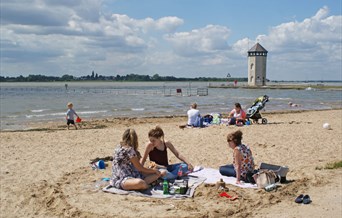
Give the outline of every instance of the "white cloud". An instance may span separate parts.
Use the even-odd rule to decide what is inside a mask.
[[[206,27],[199,29],[195,29],[189,32],[180,32],[172,34],[165,35],[165,39],[171,43],[176,53],[182,56],[195,56],[200,55],[217,52],[229,49],[227,40],[231,31],[226,27],[215,25],[207,25]]]
[[[329,14],[329,10],[327,6],[322,7],[324,8],[319,9],[319,11],[311,18],[314,20],[319,20],[323,19]]]
[[[307,49],[314,51],[314,49],[323,49],[322,45],[328,44],[333,45],[337,42],[341,40],[342,16],[333,16],[327,17],[328,13],[328,8],[324,7],[317,12],[315,16],[305,19],[301,22],[295,22],[285,23],[277,26],[271,29],[269,34],[259,38],[266,44],[272,46],[273,51],[280,52],[287,48],[296,49],[296,51],[307,51]]]
[[[156,29],[162,30],[167,32],[171,32],[175,31],[178,27],[182,25],[184,22],[183,20],[177,17],[165,17],[158,19],[156,22]]]
[[[2,73],[9,74],[28,73],[41,73],[54,74],[68,68],[73,68],[72,72],[81,72],[91,65],[99,65],[104,63],[110,66],[100,66],[104,69],[114,68],[118,66],[127,65],[114,60],[121,60],[127,63],[127,59],[118,57],[129,57],[137,63],[143,64],[140,60],[146,49],[151,45],[155,45],[155,40],[147,34],[151,31],[173,32],[178,26],[183,24],[182,20],[176,17],[163,17],[157,20],[151,18],[141,19],[134,19],[122,14],[105,15],[101,13],[101,1],[95,0],[81,0],[71,1],[49,0],[45,1],[39,0],[33,0],[24,2],[15,0],[11,1],[4,1],[1,5],[3,13],[1,19],[1,51]],[[26,67],[16,69],[11,63],[15,63]],[[126,66],[125,72],[130,72],[129,67],[136,65],[131,63]],[[24,72],[22,68],[33,71]],[[49,67],[47,63],[56,64]],[[41,71],[44,65],[46,70]],[[117,57],[113,57],[114,53]]]
[[[253,43],[247,39],[243,39],[236,42],[233,47],[235,50],[240,51],[241,55],[245,55],[247,51],[246,44],[252,45],[258,41],[269,51],[268,64],[268,75],[273,79],[288,79],[293,78],[305,80],[310,74],[310,79],[322,79],[321,73],[326,72],[327,64],[330,65],[329,68],[330,79],[336,79],[341,78],[341,60],[342,20],[342,16],[328,16],[329,11],[327,7],[322,7],[315,15],[300,22],[296,21],[281,24],[270,29],[269,33],[265,35],[259,35]],[[283,66],[281,69],[279,66]]]
[[[328,72],[326,79],[336,79],[341,78],[341,42],[342,16],[329,16],[329,11],[327,7],[322,7],[311,17],[298,21],[284,23],[271,27],[268,33],[262,33],[254,39],[242,38],[231,45],[227,44],[232,32],[237,31],[221,25],[209,24],[204,27],[177,32],[177,28],[184,27],[185,20],[175,16],[167,16],[156,19],[150,17],[136,19],[125,14],[103,12],[103,1],[97,0],[77,0],[73,1],[65,0],[3,0],[1,4],[2,9],[1,24],[1,73],[7,75],[41,73],[53,75],[73,72],[75,76],[85,75],[95,69],[100,74],[107,75],[132,73],[169,75],[186,77],[209,76],[224,77],[228,72],[235,76],[245,77],[247,69],[246,62],[247,50],[258,41],[269,51],[267,71],[269,79],[306,79],[307,75],[315,74],[309,79],[321,79],[321,72]]]

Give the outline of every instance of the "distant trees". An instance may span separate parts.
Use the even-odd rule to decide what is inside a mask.
[[[62,76],[61,79],[63,81],[73,81],[74,79],[75,78],[71,75],[66,74]]]
[[[70,75],[64,75],[61,77],[40,75],[32,75],[30,74],[29,76],[25,77],[21,75],[18,77],[6,77],[0,76],[0,82],[43,82],[60,81],[73,81],[74,79],[74,77]]]
[[[155,74],[152,76],[146,75],[132,74],[111,76],[103,76],[96,73],[93,70],[92,73],[89,75],[79,77],[75,77],[69,74],[65,74],[61,77],[51,76],[39,75],[41,74],[35,75],[30,75],[26,77],[21,75],[17,77],[6,77],[0,76],[0,82],[40,82],[63,81],[95,81],[93,80],[102,81],[232,81],[236,80],[241,82],[242,81],[247,81],[247,78],[223,78],[209,77],[187,78],[179,78],[172,76],[160,76],[159,74]]]

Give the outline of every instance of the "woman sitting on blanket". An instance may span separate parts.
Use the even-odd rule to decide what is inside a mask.
[[[240,103],[235,103],[235,108],[230,112],[228,116],[229,122],[228,124],[231,125],[236,125],[240,126],[245,124],[246,117],[246,113],[245,112],[241,107]]]
[[[149,184],[155,181],[160,177],[165,175],[167,171],[160,171],[156,169],[149,169],[144,167],[140,164],[139,160],[141,156],[138,150],[138,138],[136,133],[134,129],[127,129],[122,136],[122,140],[115,150],[112,163],[112,175],[111,179],[110,184],[116,188],[120,189],[129,190],[140,190],[147,189]]]
[[[246,182],[253,183],[255,182],[251,179],[252,174],[254,170],[254,161],[251,150],[250,150],[249,146],[242,144],[241,139],[242,141],[242,134],[243,134],[239,129],[238,131],[228,134],[227,139],[227,140],[229,147],[233,149],[233,164],[226,165],[219,168],[220,173],[225,176],[235,177],[237,178],[236,182],[237,184],[241,184],[241,180]]]
[[[145,152],[141,160],[141,164],[144,165],[148,155],[151,162],[151,166],[149,167],[160,169],[167,169],[167,173],[164,179],[175,179],[181,166],[183,175],[188,172],[193,170],[193,166],[189,163],[185,157],[178,152],[172,143],[168,141],[164,141],[164,133],[162,129],[158,126],[148,132],[149,142],[146,146]],[[169,165],[168,160],[168,149],[180,160],[184,163],[180,163]]]

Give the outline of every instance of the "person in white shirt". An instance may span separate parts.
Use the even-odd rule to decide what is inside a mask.
[[[197,103],[193,103],[188,111],[187,110],[188,120],[187,125],[190,126],[196,126],[196,124],[197,120],[200,115],[199,110],[197,108]]]
[[[77,131],[77,127],[74,120],[74,114],[78,119],[79,117],[78,115],[73,108],[73,105],[70,101],[67,105],[68,109],[66,113],[67,127],[69,131],[69,126],[70,124],[74,125],[74,126]]]

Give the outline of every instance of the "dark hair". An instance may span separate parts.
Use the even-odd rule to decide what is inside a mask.
[[[235,103],[235,107],[240,108],[241,108],[241,107],[240,103]]]
[[[236,145],[240,145],[242,140],[242,137],[243,133],[239,130],[236,131],[231,133],[230,132],[227,136],[227,142],[233,141]]]
[[[148,137],[152,137],[160,139],[158,138],[161,138],[163,141],[164,137],[164,133],[162,129],[160,128],[162,127],[157,126],[153,129],[151,129],[148,133]]]

